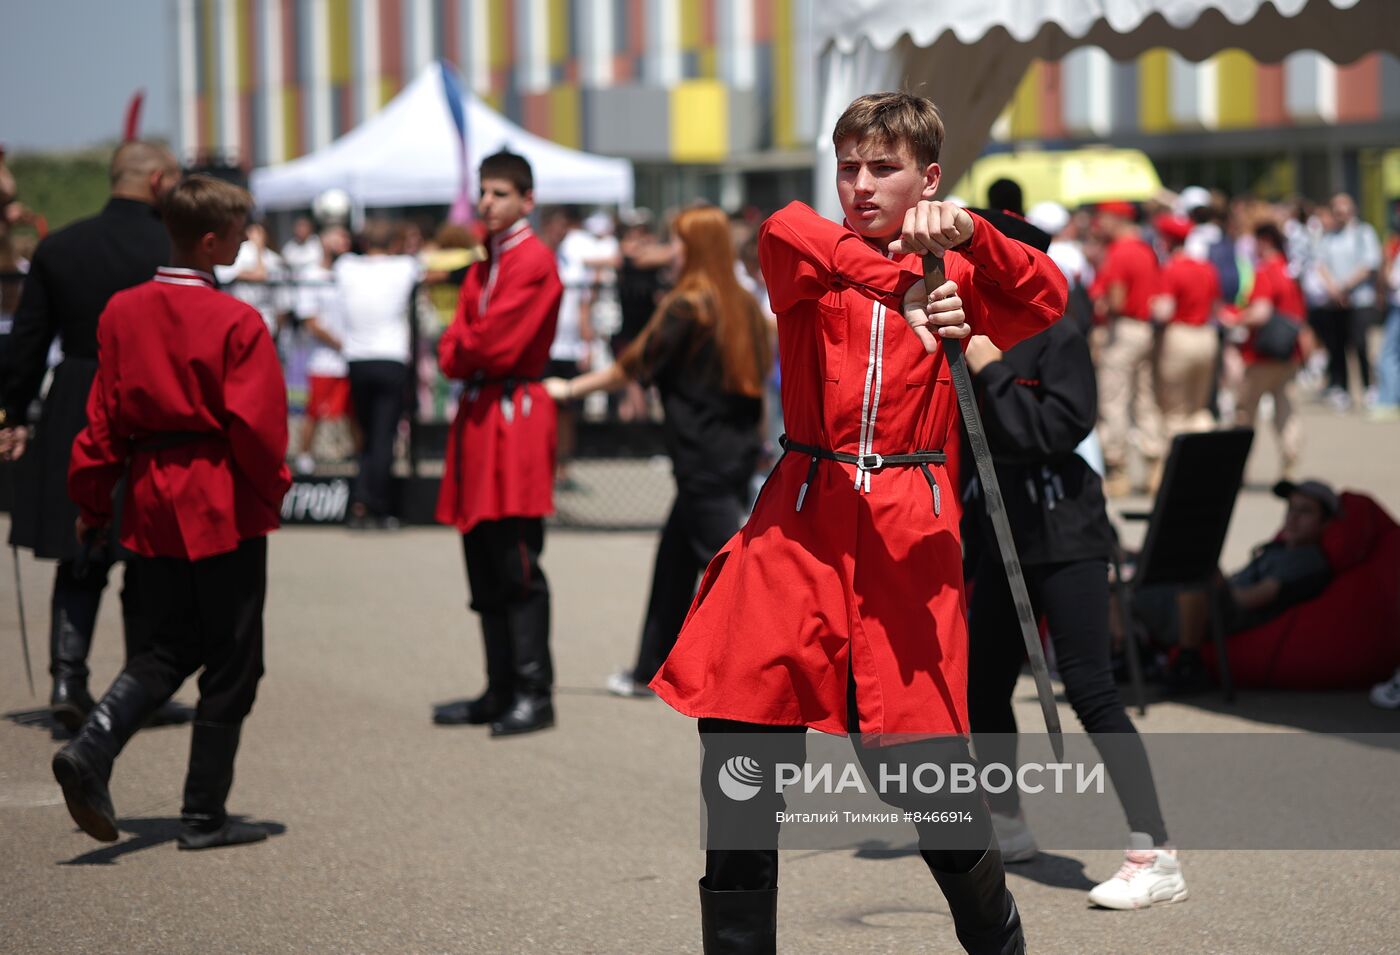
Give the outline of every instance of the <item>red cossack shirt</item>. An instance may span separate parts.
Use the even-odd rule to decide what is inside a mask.
[[[160,268],[153,280],[114,295],[100,317],[97,335],[99,366],[87,403],[88,424],[74,441],[68,479],[69,493],[89,526],[105,526],[111,521],[113,489],[125,471],[128,478],[120,537],[123,545],[143,556],[197,560],[235,550],[241,541],[261,536],[278,527],[282,500],[291,480],[284,460],[288,441],[286,389],[276,350],[258,311],[214,287],[210,275],[188,269]]]
[[[539,382],[549,358],[563,290],[554,254],[535,237],[524,220],[488,241],[488,258],[471,266],[462,285],[456,317],[438,343],[439,364],[445,376],[467,382],[449,435],[444,472],[435,517],[465,534],[478,523],[512,517],[541,517],[551,513],[558,409]]]
[[[778,321],[783,419],[793,442],[865,456],[943,449],[948,465],[867,470],[793,451],[785,453],[768,480],[747,523],[710,563],[677,643],[651,687],[682,714],[772,725],[802,725],[833,734],[847,731],[847,679],[854,672],[861,730],[868,735],[967,733],[968,634],[963,586],[957,465],[961,442],[958,407],[944,351],[927,355],[900,315],[901,296],[923,276],[919,255],[889,256],[856,233],[795,202],[769,219],[760,231],[760,259]],[[974,236],[945,259],[947,278],[957,283],[970,326],[1004,348],[1047,327],[1061,316],[1068,296],[1065,278],[1048,256],[1007,238],[974,214]]]

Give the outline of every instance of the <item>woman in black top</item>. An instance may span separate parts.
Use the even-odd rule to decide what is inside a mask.
[[[664,297],[648,323],[613,366],[569,380],[549,379],[544,384],[556,400],[575,400],[597,390],[619,390],[633,380],[658,386],[665,411],[664,434],[677,486],[677,496],[659,542],[648,609],[635,668],[612,676],[607,687],[619,696],[650,695],[646,687],[670,652],[692,601],[699,574],[741,525],[749,479],[753,475],[762,441],[763,381],[773,363],[767,328],[757,302],[737,284],[727,218],[718,207],[702,207],[684,210],[675,221],[680,273],[675,289]]]
[[[965,350],[1034,612],[1047,620],[1059,674],[1072,708],[1099,750],[1132,829],[1127,860],[1119,873],[1090,892],[1090,901],[1109,908],[1136,908],[1187,897],[1179,863],[1168,841],[1146,752],[1122,703],[1110,668],[1108,561],[1114,543],[1100,478],[1075,451],[1094,426],[1098,412],[1095,376],[1087,341],[1069,316],[1003,354],[985,337],[971,338]],[[975,569],[970,607],[969,715],[979,760],[1015,766],[1017,729],[1011,701],[1024,656],[1017,614],[980,492],[973,491],[963,530]],[[1014,788],[988,797],[1006,862],[1029,860],[1037,852]]]

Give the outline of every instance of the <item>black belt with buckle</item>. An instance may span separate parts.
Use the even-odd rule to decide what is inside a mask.
[[[892,454],[871,453],[858,455],[805,444],[794,441],[784,434],[778,440],[783,450],[810,457],[811,461],[806,478],[799,492],[796,510],[801,511],[809,485],[815,478],[819,460],[829,460],[854,465],[860,472],[873,472],[889,467],[919,467],[930,486],[933,497],[935,516],[941,512],[941,492],[928,466],[946,464],[947,456],[943,450],[929,450]]]

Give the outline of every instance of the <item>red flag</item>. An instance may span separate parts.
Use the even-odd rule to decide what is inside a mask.
[[[123,137],[123,141],[131,141],[139,138],[140,117],[144,96],[144,89],[138,89],[131,99],[127,108]]]

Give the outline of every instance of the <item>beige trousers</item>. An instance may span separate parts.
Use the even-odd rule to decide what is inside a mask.
[[[1174,323],[1167,326],[1163,335],[1157,369],[1158,393],[1164,420],[1166,443],[1178,434],[1212,429],[1215,423],[1208,406],[1215,375],[1219,339],[1216,330],[1209,325],[1195,326]]]
[[[1148,462],[1162,457],[1161,417],[1154,386],[1154,330],[1151,323],[1131,318],[1114,319],[1099,353],[1097,370],[1100,424],[1100,434],[1106,465],[1110,470],[1121,470],[1126,464],[1126,455],[1130,442]]]
[[[1301,452],[1301,431],[1294,412],[1291,394],[1291,383],[1298,369],[1297,361],[1286,362],[1263,360],[1246,366],[1236,412],[1236,425],[1254,427],[1259,401],[1267,393],[1273,398],[1273,422],[1280,449],[1282,470],[1286,476],[1294,469]]]

